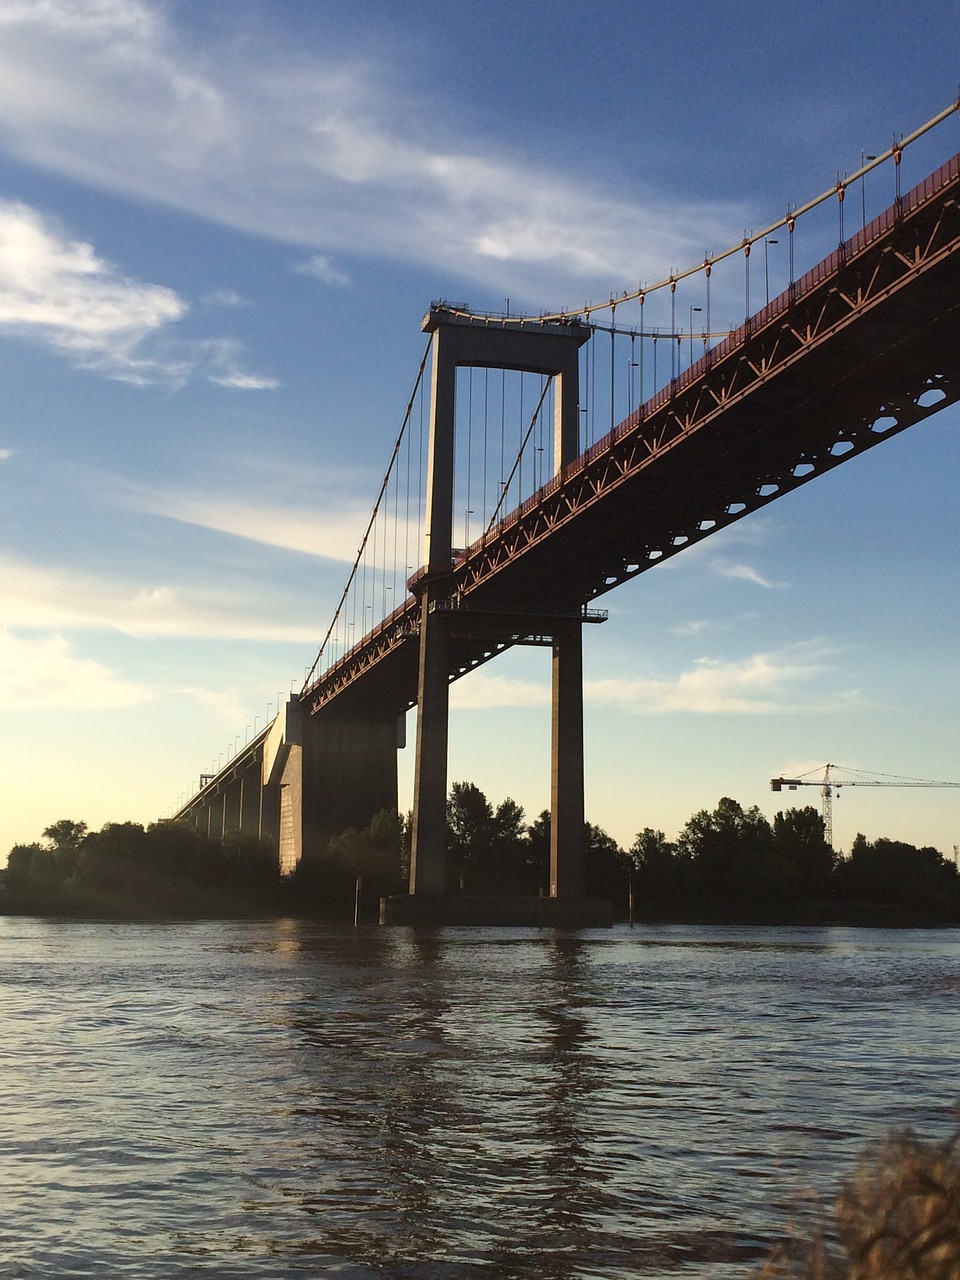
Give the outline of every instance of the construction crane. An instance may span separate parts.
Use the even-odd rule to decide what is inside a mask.
[[[771,791],[779,792],[785,789],[794,790],[802,786],[818,786],[821,792],[824,833],[827,844],[833,847],[832,804],[834,793],[847,786],[930,788],[960,788],[960,782],[946,782],[899,777],[895,775],[876,774],[868,777],[858,770],[843,769],[845,773],[856,774],[854,778],[836,778],[832,771],[843,767],[829,763],[824,766],[821,778],[813,778],[808,775],[819,771],[815,770],[795,778],[780,777],[770,780]]]

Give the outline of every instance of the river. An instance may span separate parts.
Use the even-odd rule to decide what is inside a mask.
[[[866,1142],[902,1125],[939,1140],[951,1133],[960,1085],[960,931],[656,926],[565,934],[527,930],[341,928],[289,920],[130,924],[0,917],[0,1277],[300,1277],[562,1280],[659,1276],[746,1277],[817,1191],[827,1200]]]

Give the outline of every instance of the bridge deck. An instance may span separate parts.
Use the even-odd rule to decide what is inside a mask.
[[[451,570],[450,595],[466,606],[459,616],[518,612],[511,624],[455,627],[451,677],[455,679],[511,644],[528,642],[537,632],[532,617],[574,610],[701,539],[960,399],[960,213],[960,159],[958,155],[844,244],[622,423],[457,558]],[[303,694],[314,712],[338,697],[400,712],[416,702],[418,601],[410,597]]]

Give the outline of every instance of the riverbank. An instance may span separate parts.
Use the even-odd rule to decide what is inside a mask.
[[[50,890],[45,893],[18,894],[10,889],[0,890],[0,915],[72,919],[153,920],[296,919],[354,923],[356,899],[340,894],[332,901],[300,892],[295,884],[280,883],[270,888],[244,893],[155,884],[134,896],[108,892]],[[880,903],[717,901],[697,901],[634,905],[633,925],[702,925],[707,926],[852,928],[958,928],[960,920],[956,914],[938,913]],[[378,924],[381,914],[380,897],[360,892],[359,923]],[[626,904],[615,904],[612,923],[625,924],[631,919]],[[475,912],[476,919],[458,916],[455,922],[464,925],[489,923]],[[390,923],[409,923],[405,916]],[[599,918],[589,923],[604,924]]]

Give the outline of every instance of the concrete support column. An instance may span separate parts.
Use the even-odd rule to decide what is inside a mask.
[[[240,797],[239,830],[246,835],[259,836],[262,796],[261,771],[259,759],[255,757],[251,765],[242,774],[240,780],[241,792]]]
[[[576,347],[566,352],[566,357],[556,375],[557,383],[555,394],[554,423],[554,473],[559,474],[562,468],[578,456],[580,451],[579,390],[579,352]]]
[[[282,876],[293,872],[299,864],[303,851],[303,750],[301,745],[290,745],[280,782],[278,857]]]
[[[419,648],[418,717],[411,852],[410,895],[440,896],[446,892],[446,805],[451,616],[446,608],[453,590],[452,537],[455,451],[456,373],[458,367],[497,368],[556,376],[554,462],[558,470],[579,453],[579,350],[590,334],[588,328],[574,324],[530,326],[521,322],[487,325],[437,306],[425,317],[423,329],[434,334],[425,553],[426,577],[422,584]],[[553,838],[551,896],[582,896],[583,757],[580,622],[554,648]]]
[[[220,791],[211,797],[209,803],[207,833],[210,838],[219,839],[223,836],[225,829],[224,825],[226,808],[226,793],[225,788],[221,787]]]
[[[225,784],[224,791],[223,832],[240,830],[241,826],[242,792],[242,781],[240,777],[233,777]]]
[[[424,594],[421,604],[417,735],[409,890],[411,894],[442,895],[445,890],[446,856],[446,797],[449,699],[449,617],[442,611],[431,612],[429,590]]]
[[[454,352],[448,354],[444,327],[437,327],[432,336],[432,375],[425,533],[425,564],[431,573],[449,573],[451,568],[453,511],[456,375],[457,365]]]
[[[550,896],[555,899],[584,896],[584,777],[582,663],[582,634],[580,621],[576,620],[567,625],[558,627],[554,633],[552,668],[551,825],[550,876]]]
[[[259,789],[260,802],[258,834],[260,839],[271,842],[274,846],[278,846],[280,823],[280,804],[279,787],[275,784],[264,782]]]

